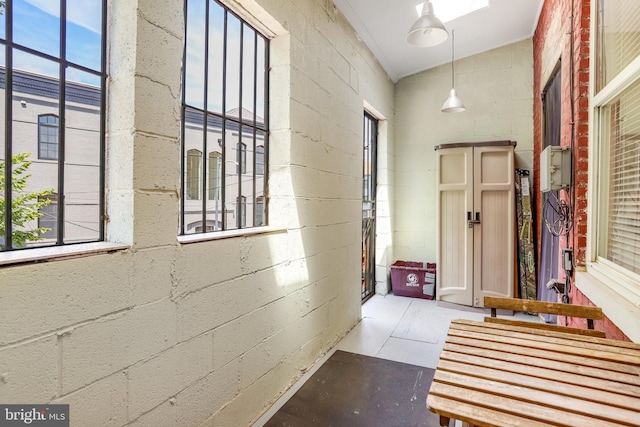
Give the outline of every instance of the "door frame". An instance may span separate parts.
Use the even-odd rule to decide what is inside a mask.
[[[376,264],[376,215],[377,181],[377,161],[378,119],[365,110],[363,121],[363,181],[362,204],[362,257],[361,280],[361,301],[364,302],[374,295],[376,282],[375,274]]]

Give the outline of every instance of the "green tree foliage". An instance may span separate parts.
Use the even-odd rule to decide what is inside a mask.
[[[26,192],[28,179],[32,176],[27,171],[33,161],[27,160],[31,153],[23,153],[12,156],[11,187],[12,191],[11,210],[11,231],[13,247],[24,247],[28,241],[36,241],[44,239],[39,235],[51,230],[43,227],[28,229],[27,226],[29,222],[36,220],[42,216],[40,209],[52,202],[48,197],[54,190],[47,190],[36,192]],[[5,207],[5,161],[0,161],[0,237],[5,235],[6,226],[4,217]],[[5,250],[4,242],[0,244],[0,249]]]

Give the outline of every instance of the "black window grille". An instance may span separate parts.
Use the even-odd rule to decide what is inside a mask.
[[[180,235],[255,227],[267,224],[267,208],[268,98],[269,40],[253,27],[216,0],[185,0],[186,47],[184,54],[182,128],[182,186]],[[197,168],[191,156],[195,149],[199,154]]]
[[[0,106],[3,110],[4,130],[0,138],[0,252],[37,247],[92,242],[104,240],[105,135],[106,63],[106,0],[62,0],[54,2],[35,2],[14,0],[0,3],[0,90],[3,96]]]

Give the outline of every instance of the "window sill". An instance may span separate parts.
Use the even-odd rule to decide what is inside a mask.
[[[15,264],[56,261],[56,260],[102,254],[129,249],[128,245],[117,244],[106,242],[96,242],[94,243],[87,243],[62,246],[54,246],[14,251],[4,252],[0,253],[0,266],[7,266]]]
[[[634,342],[640,342],[640,306],[614,290],[603,281],[591,273],[578,271],[576,274],[575,284],[578,289],[597,306],[601,307],[605,315],[626,335]]]
[[[286,232],[286,229],[277,227],[267,226],[265,227],[259,227],[235,230],[230,230],[206,233],[201,233],[178,236],[178,242],[182,244],[186,244],[230,238],[255,235],[278,233],[282,233]]]

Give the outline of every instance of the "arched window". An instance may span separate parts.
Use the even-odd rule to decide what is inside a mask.
[[[59,121],[58,116],[51,114],[38,115],[38,159],[54,160],[58,160],[58,145],[59,127],[58,129]]]
[[[202,153],[198,150],[192,149],[187,151],[187,175],[186,179],[187,195],[187,200],[201,200],[201,185]]]
[[[256,221],[255,225],[257,226],[264,225],[263,220],[264,222],[264,196],[260,196],[256,198],[255,211],[255,221]]]

